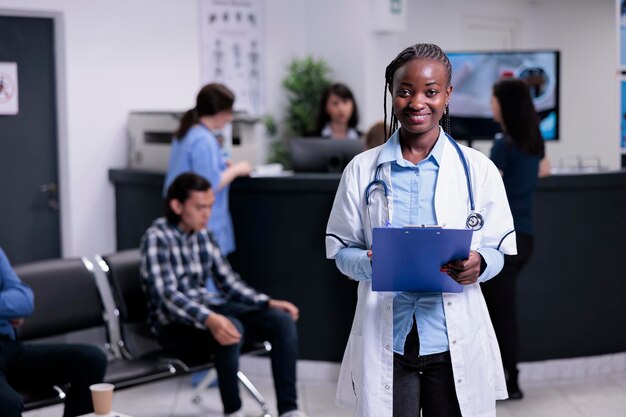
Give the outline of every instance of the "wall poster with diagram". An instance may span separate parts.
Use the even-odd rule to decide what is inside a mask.
[[[201,76],[203,84],[214,82],[224,83],[236,94],[235,111],[246,111],[251,116],[261,116],[264,111],[264,65],[265,35],[263,13],[264,0],[199,0],[200,20]]]

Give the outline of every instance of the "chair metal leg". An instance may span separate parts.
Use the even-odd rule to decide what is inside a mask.
[[[66,395],[66,393],[58,386],[54,385],[52,388],[58,393],[58,398],[62,400],[65,399]]]
[[[237,376],[239,380],[247,391],[252,395],[255,400],[261,407],[263,413],[261,417],[272,417],[269,411],[269,407],[264,397],[263,396],[243,372],[238,371]],[[191,399],[194,404],[200,404],[202,401],[202,395],[203,393],[214,379],[216,375],[214,368],[213,367],[195,388]]]
[[[271,417],[267,403],[263,396],[242,371],[238,371],[237,376],[240,381],[246,389],[254,398],[258,402],[262,409],[263,413],[262,417]]]
[[[203,393],[215,379],[217,374],[216,373],[215,368],[210,368],[206,374],[203,378],[196,386],[193,393],[192,398],[192,402],[195,404],[200,404],[202,401],[202,395]]]

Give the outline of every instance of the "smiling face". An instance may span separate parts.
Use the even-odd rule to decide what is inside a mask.
[[[401,139],[422,138],[435,141],[439,134],[439,121],[443,115],[453,87],[448,84],[448,78],[445,66],[441,62],[427,58],[418,58],[409,61],[397,69],[393,77],[392,92],[392,102],[393,110],[401,126]]]

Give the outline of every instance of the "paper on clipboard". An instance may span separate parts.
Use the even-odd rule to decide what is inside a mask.
[[[441,267],[451,261],[455,260],[468,259],[472,236],[472,229],[413,228],[398,228],[386,227],[373,229],[372,264],[372,291],[437,292],[463,292],[463,287],[446,274],[440,271]]]

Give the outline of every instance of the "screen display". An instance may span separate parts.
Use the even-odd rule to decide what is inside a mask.
[[[529,85],[535,106],[540,118],[540,129],[545,140],[558,140],[559,131],[559,51],[552,51],[480,52],[447,52],[452,66],[452,80],[453,90],[449,104],[451,123],[451,133],[454,138],[462,140],[491,139],[501,131],[499,124],[493,121],[491,106],[492,86],[497,80],[507,77],[523,78]]]

